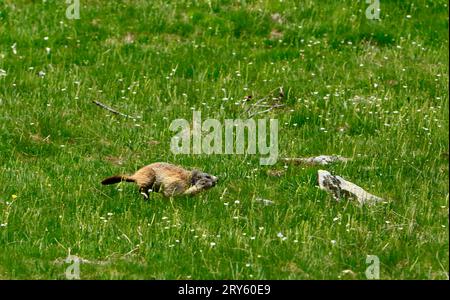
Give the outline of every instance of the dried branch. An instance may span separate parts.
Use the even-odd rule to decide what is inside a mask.
[[[93,103],[104,109],[109,111],[114,114],[116,114],[124,117],[127,118],[136,119],[141,117],[134,117],[120,112],[98,101],[94,100],[92,100]]]
[[[250,118],[258,114],[262,114],[268,112],[269,112],[274,109],[277,108],[284,106],[283,104],[278,104],[278,100],[279,101],[284,98],[285,94],[284,93],[283,87],[277,87],[269,92],[266,96],[258,100],[254,103],[249,106],[243,113],[247,113],[249,118]],[[266,100],[272,100],[276,101],[275,103],[269,104],[262,102]],[[270,108],[260,111],[253,111],[252,113],[252,110],[256,110],[256,108],[261,108],[261,107],[265,108],[269,107]],[[279,91],[278,96],[274,98],[274,94],[277,90]]]

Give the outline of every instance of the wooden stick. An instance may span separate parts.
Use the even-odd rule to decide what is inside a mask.
[[[94,100],[92,100],[92,102],[104,109],[110,111],[111,113],[119,115],[128,118],[135,119],[137,118],[120,112],[98,101]]]

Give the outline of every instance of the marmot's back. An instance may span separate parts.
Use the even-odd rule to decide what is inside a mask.
[[[140,169],[133,174],[130,178],[135,181],[140,188],[141,192],[148,193],[148,189],[157,192],[158,192],[162,189],[167,191],[167,188],[175,183],[177,184],[177,189],[181,192],[185,190],[189,187],[190,183],[191,172],[177,166],[168,163],[164,163],[158,162],[146,166]]]
[[[159,180],[163,180],[163,178],[177,178],[184,181],[188,182],[191,176],[191,171],[188,171],[181,167],[167,163],[162,162],[158,162],[149,165],[137,171],[135,174],[141,171],[148,168],[153,170],[156,175],[157,179],[157,181]]]

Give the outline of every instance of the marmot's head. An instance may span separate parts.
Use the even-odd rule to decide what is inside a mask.
[[[193,170],[192,173],[191,184],[203,187],[205,189],[211,188],[211,187],[215,186],[218,181],[218,177],[197,170]]]

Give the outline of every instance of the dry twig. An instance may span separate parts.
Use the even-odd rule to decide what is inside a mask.
[[[261,114],[269,112],[276,108],[279,108],[284,106],[284,104],[279,104],[279,101],[283,99],[285,95],[284,92],[283,87],[278,87],[269,92],[269,94],[262,98],[258,100],[254,103],[249,106],[243,113],[247,113],[249,118],[250,118],[258,114]],[[277,97],[272,97],[275,91],[277,91],[278,89],[279,93]],[[267,100],[273,100],[276,102],[269,104],[265,102],[263,102]],[[256,111],[256,108],[262,108],[260,107],[266,108],[268,108],[267,109],[260,111]],[[246,102],[250,100],[251,97],[247,97],[248,100]]]
[[[110,111],[111,113],[115,114],[128,118],[134,119],[141,118],[139,117],[134,117],[120,112],[98,101],[94,100],[92,100],[93,103],[97,105],[106,110]]]

